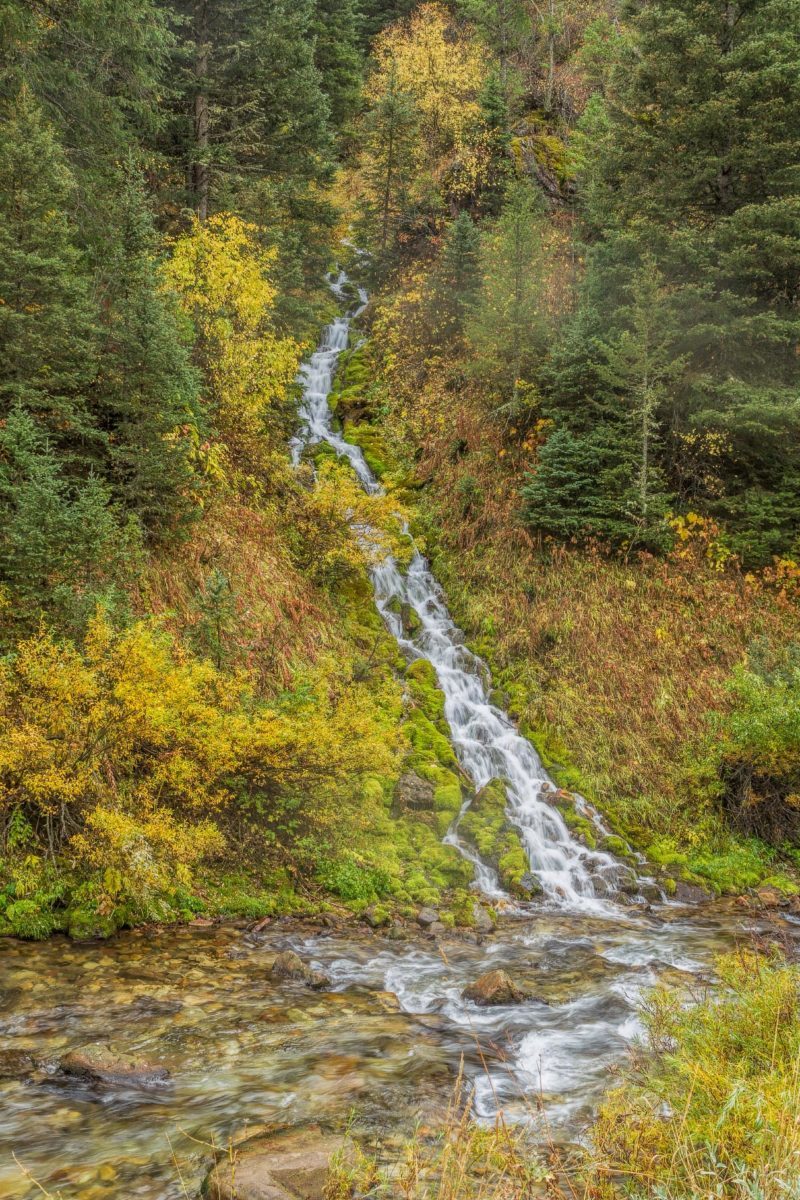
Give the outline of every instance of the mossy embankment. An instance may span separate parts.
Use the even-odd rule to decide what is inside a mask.
[[[453,361],[421,360],[400,329],[388,351],[379,338],[357,351],[357,379],[342,387],[339,415],[354,422],[365,444],[378,445],[387,475],[413,507],[415,536],[424,545],[458,624],[492,671],[496,701],[506,708],[535,746],[554,780],[567,792],[580,792],[601,811],[615,834],[643,852],[662,873],[669,891],[679,882],[696,883],[712,892],[738,892],[768,884],[789,895],[797,892],[797,851],[790,845],[771,845],[738,834],[725,823],[714,724],[730,710],[729,678],[756,640],[783,647],[800,637],[799,607],[770,574],[744,574],[703,522],[683,524],[673,553],[662,560],[646,554],[611,558],[595,548],[548,545],[533,541],[519,518],[519,488],[536,440],[492,415],[480,388]],[[592,845],[597,832],[564,798],[561,807],[569,823]],[[383,335],[389,322],[379,303],[375,321]]]

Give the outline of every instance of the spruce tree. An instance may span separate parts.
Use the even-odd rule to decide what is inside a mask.
[[[602,119],[595,110],[582,140],[582,167],[587,176],[586,207],[592,234],[584,301],[603,314],[599,336],[608,346],[617,345],[626,327],[632,284],[648,262],[656,263],[672,299],[662,309],[664,355],[682,367],[672,374],[659,402],[664,439],[656,456],[678,505],[710,512],[727,526],[732,545],[754,564],[793,547],[800,531],[800,411],[798,362],[800,273],[800,22],[799,0],[733,0],[663,0],[628,5],[630,36],[620,43],[621,62],[609,81]]]
[[[322,88],[328,99],[332,128],[340,134],[346,130],[360,108],[363,79],[363,58],[360,43],[363,20],[357,0],[316,0],[312,27],[314,39],[314,63],[320,75]]]
[[[446,232],[440,256],[432,275],[429,302],[432,320],[431,328],[436,339],[450,339],[461,336],[467,315],[476,302],[481,287],[480,234],[468,212],[462,211]]]
[[[96,455],[100,438],[88,410],[86,397],[96,374],[96,334],[90,282],[84,257],[78,248],[70,212],[74,197],[74,180],[53,131],[29,89],[25,86],[5,105],[0,122],[0,380],[0,411],[5,416],[14,406],[28,410],[57,443],[79,457]]]
[[[198,376],[190,364],[177,321],[157,276],[155,234],[138,171],[131,161],[120,173],[119,195],[114,214],[116,245],[103,273],[102,356],[95,398],[99,417],[109,436],[106,472],[119,502],[138,517],[153,536],[164,537],[195,510],[191,494],[196,482],[190,460],[191,445],[201,424]]]
[[[531,379],[534,367],[546,347],[548,332],[542,296],[544,254],[542,240],[544,217],[541,198],[526,180],[518,180],[509,188],[504,208],[492,231],[483,236],[481,257],[483,282],[480,294],[467,319],[466,334],[478,355],[478,369],[498,386],[505,402],[516,408],[520,381]]]

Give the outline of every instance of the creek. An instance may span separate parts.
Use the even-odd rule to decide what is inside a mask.
[[[435,667],[456,754],[476,789],[495,777],[507,781],[509,816],[519,831],[543,895],[535,902],[511,902],[494,873],[459,836],[457,819],[445,838],[474,864],[476,885],[501,911],[498,929],[485,936],[446,933],[435,939],[406,927],[376,933],[354,925],[276,920],[257,934],[233,925],[128,931],[105,943],[80,945],[57,936],[43,945],[0,940],[0,1199],[28,1200],[42,1192],[22,1175],[12,1153],[46,1190],[67,1200],[120,1197],[167,1200],[196,1195],[214,1145],[266,1126],[311,1122],[339,1130],[350,1124],[389,1155],[402,1135],[442,1120],[460,1067],[474,1090],[476,1115],[487,1120],[499,1109],[548,1136],[567,1141],[580,1136],[600,1095],[639,1029],[637,1006],[643,992],[658,981],[706,980],[715,956],[771,925],[729,901],[689,908],[672,903],[622,905],[615,897],[628,868],[574,840],[560,814],[547,800],[549,781],[533,748],[489,697],[488,670],[465,646],[425,560],[417,552],[405,572],[390,558],[373,569],[376,605],[407,658],[426,657]],[[380,489],[361,453],[335,430],[328,399],[338,354],[347,346],[351,321],[366,301],[364,293],[353,314],[335,319],[303,370],[302,428],[291,449],[297,462],[306,446],[323,439],[349,461],[368,493]],[[98,1088],[60,1075],[54,1064],[69,1050],[109,1037],[121,1049],[168,1068],[171,1082],[150,1089]],[[491,968],[505,968],[532,996],[522,1003],[483,1009],[462,998],[463,987]],[[274,953],[289,947],[326,974],[329,983],[321,992],[269,977]],[[396,600],[415,609],[420,630],[409,638],[396,614]],[[14,1070],[15,1051],[36,1055],[36,1072]],[[348,281],[341,275],[332,287],[344,299]]]

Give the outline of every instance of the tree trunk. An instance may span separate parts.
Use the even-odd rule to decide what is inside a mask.
[[[208,23],[208,0],[197,0],[195,15],[195,87],[193,121],[193,140],[194,160],[192,164],[192,187],[195,209],[200,220],[205,221],[208,215],[209,199],[209,167],[208,162],[209,140],[209,106],[208,83],[210,49]]]

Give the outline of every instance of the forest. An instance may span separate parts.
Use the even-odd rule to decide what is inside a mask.
[[[46,977],[60,954],[103,956],[142,937],[269,937],[268,950],[309,957],[341,994],[334,964],[305,944],[325,929],[376,962],[421,944],[439,970],[504,975],[505,996],[458,1008],[470,1045],[443,1085],[450,1105],[414,1125],[398,1116],[393,1141],[351,1125],[356,1147],[333,1155],[321,1191],[275,1190],[274,1196],[522,1199],[783,1200],[799,1195],[798,1067],[800,1044],[800,292],[800,0],[262,0],[0,0],[0,949],[13,979],[25,952]],[[603,1087],[543,1139],[539,1125],[570,1073],[518,1065],[549,1020],[535,1006],[573,1003],[573,975],[525,984],[525,921],[579,953],[631,937],[603,969],[636,963],[634,1042],[603,1058],[616,1033],[608,985],[586,1060],[602,1065]],[[27,1170],[0,1152],[0,1197],[189,1196],[202,1154],[169,1147],[145,1191],[127,1174],[58,1177],[50,1150]],[[0,1090],[60,1072],[8,1036],[16,999],[0,998]],[[538,1116],[521,1118],[487,1065],[508,1041],[517,1089]],[[219,1156],[203,1195],[257,1200],[246,1169],[225,1179]],[[473,1018],[523,1007],[529,1024],[490,1026],[473,1072]],[[197,1145],[235,1139],[240,1110],[192,1127]],[[452,1012],[393,986],[399,967],[373,993],[397,996],[403,1014]],[[96,1158],[103,1141],[87,1101],[83,1150]],[[304,960],[284,975],[309,1005]],[[16,1155],[26,1149],[14,1117],[3,1131]],[[12,1052],[34,1063],[27,1075],[4,1065]]]

